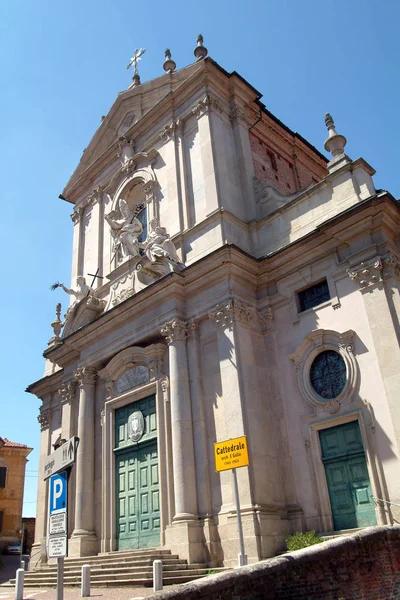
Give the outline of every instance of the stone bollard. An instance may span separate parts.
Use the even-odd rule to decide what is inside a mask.
[[[81,588],[81,597],[90,597],[90,565],[87,564],[82,566]]]
[[[23,568],[19,568],[16,572],[16,576],[15,595],[15,600],[23,600],[24,577],[24,570]]]
[[[153,563],[153,591],[159,591],[163,589],[162,565],[162,560],[154,560]]]

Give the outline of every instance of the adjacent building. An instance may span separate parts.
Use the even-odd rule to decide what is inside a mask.
[[[209,57],[200,36],[195,52],[196,62],[178,71],[167,50],[163,76],[141,84],[136,63],[132,85],[120,94],[92,138],[60,198],[71,204],[73,230],[72,287],[58,284],[72,299],[64,318],[59,304],[47,350],[45,376],[27,389],[41,398],[41,466],[55,444],[76,435],[80,438],[76,462],[69,475],[68,550],[70,557],[137,548],[166,546],[191,562],[236,565],[239,546],[231,472],[215,472],[213,444],[246,434],[251,465],[237,470],[246,553],[250,562],[275,554],[291,532],[314,529],[320,533],[395,522],[400,516],[399,444],[400,440],[399,204],[388,191],[374,189],[373,169],[362,157],[352,161],[345,153],[346,138],[337,133],[331,115],[326,115],[328,158],[271,113],[261,101],[261,94],[236,72],[228,73]],[[38,561],[47,530],[48,484],[40,474],[33,562]]]
[[[25,475],[25,470],[28,456],[32,450],[26,445],[10,441],[6,438],[0,438],[0,553],[4,552],[8,544],[14,541],[21,541],[22,527],[22,517]]]

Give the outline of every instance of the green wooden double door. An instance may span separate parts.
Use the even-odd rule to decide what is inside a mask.
[[[116,478],[116,489],[117,549],[122,550],[155,547],[160,546],[160,495],[157,441],[155,427],[155,400],[153,396],[141,402],[116,411],[116,426],[117,448],[115,454]],[[128,421],[131,413],[139,408],[143,411],[145,430],[142,440],[138,443],[132,444],[126,434],[128,430]]]
[[[348,529],[376,525],[376,514],[362,440],[358,421],[354,421],[342,425],[319,431],[322,454],[322,459],[324,464],[335,530]]]

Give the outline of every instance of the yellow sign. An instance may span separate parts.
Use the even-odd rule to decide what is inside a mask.
[[[237,468],[247,466],[249,465],[248,450],[246,436],[242,436],[237,438],[232,439],[222,442],[218,442],[214,444],[214,450],[216,471],[218,472]]]

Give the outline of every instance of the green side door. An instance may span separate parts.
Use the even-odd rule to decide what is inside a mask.
[[[322,459],[324,463],[327,482],[335,530],[348,529],[376,525],[375,507],[372,498],[372,493],[359,426],[357,420],[349,423],[319,431],[322,454]]]
[[[116,526],[117,548],[121,550],[155,547],[160,546],[160,498],[158,456],[156,431],[155,398],[153,396],[117,410],[115,415],[116,433],[115,463],[116,481]],[[143,434],[139,442],[131,442],[128,433],[128,423],[130,415],[139,409],[142,413],[145,425]]]

